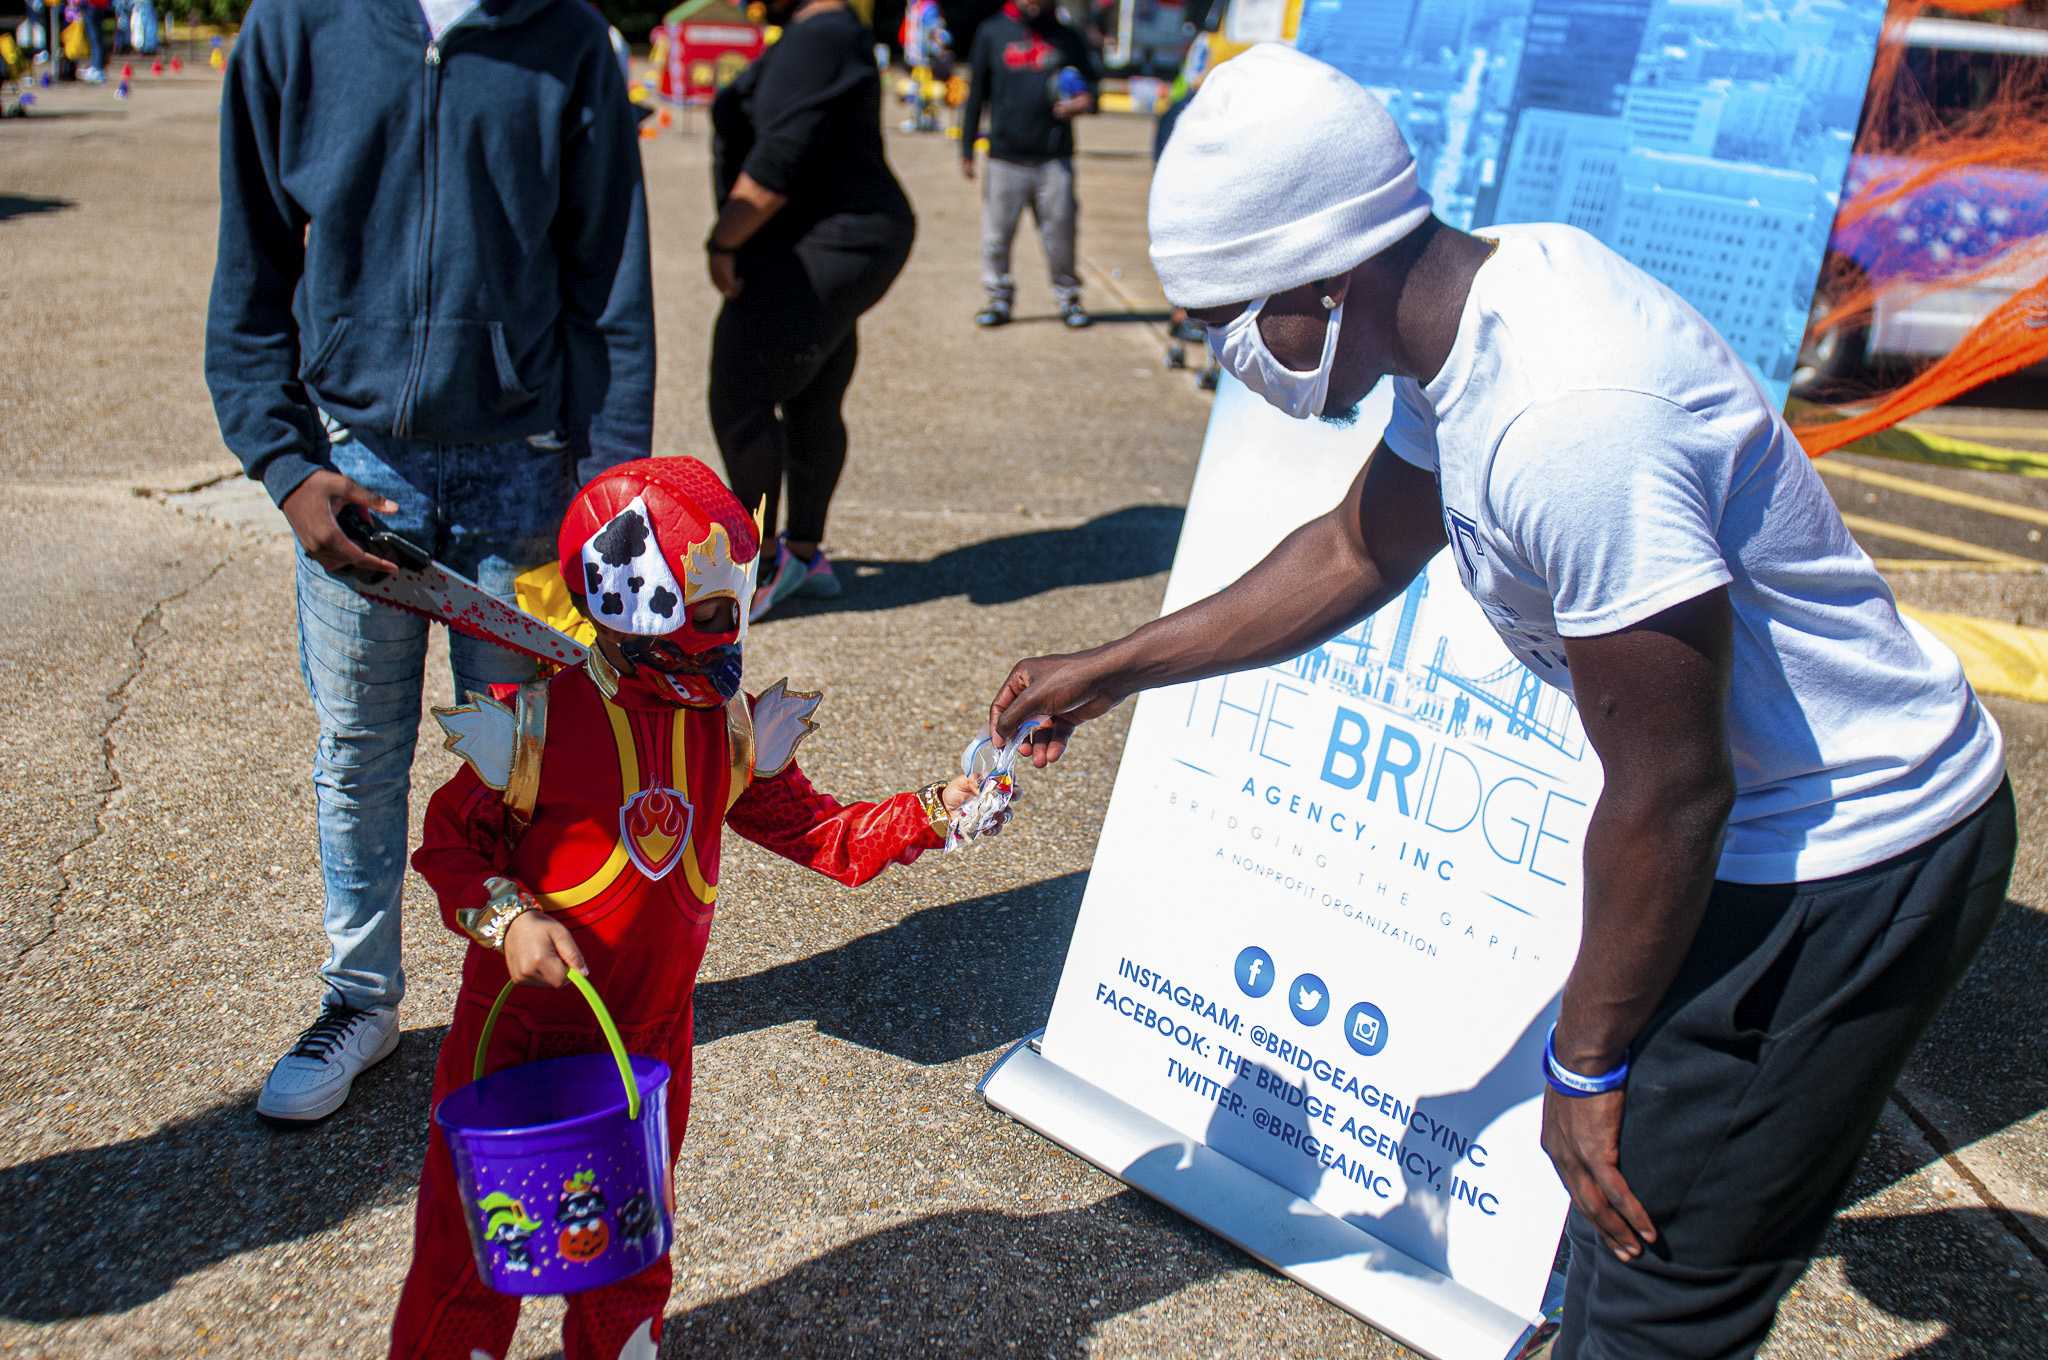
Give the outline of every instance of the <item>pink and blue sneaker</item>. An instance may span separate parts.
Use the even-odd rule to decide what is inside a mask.
[[[826,551],[820,546],[810,562],[806,564],[802,579],[795,593],[803,597],[824,599],[837,598],[842,592],[842,585],[835,573]]]
[[[799,595],[814,598],[834,598],[842,593],[842,587],[824,550],[820,548],[808,563],[788,551],[785,536],[778,535],[772,575],[756,591],[749,608],[749,622],[757,621],[788,599]]]

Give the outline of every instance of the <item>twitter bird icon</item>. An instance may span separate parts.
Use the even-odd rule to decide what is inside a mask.
[[[1327,1016],[1329,1009],[1327,987],[1321,978],[1311,973],[1304,973],[1295,979],[1289,990],[1289,1004],[1294,1018],[1302,1025],[1312,1027],[1321,1023]]]

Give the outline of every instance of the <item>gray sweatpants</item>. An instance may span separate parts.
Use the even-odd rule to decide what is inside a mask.
[[[1058,159],[1031,166],[990,158],[986,163],[983,185],[982,246],[982,283],[992,304],[1008,309],[1014,302],[1015,286],[1011,271],[1011,247],[1019,220],[1028,203],[1037,223],[1046,256],[1055,303],[1063,307],[1080,299],[1080,284],[1075,272],[1077,210],[1071,160]]]

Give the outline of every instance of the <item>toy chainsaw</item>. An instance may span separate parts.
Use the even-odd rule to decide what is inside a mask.
[[[397,565],[398,571],[389,574],[357,569],[334,573],[361,594],[441,623],[457,631],[556,666],[571,667],[582,664],[588,651],[582,642],[483,590],[478,584],[435,561],[427,550],[383,526],[355,505],[346,505],[336,515],[338,525],[355,545]]]

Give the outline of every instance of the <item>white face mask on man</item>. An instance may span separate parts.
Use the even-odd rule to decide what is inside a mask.
[[[1268,349],[1256,320],[1271,296],[1252,301],[1243,311],[1220,327],[1208,327],[1208,343],[1218,362],[1249,389],[1289,415],[1299,419],[1320,416],[1326,403],[1343,310],[1341,300],[1327,312],[1324,345],[1318,366],[1313,371],[1301,372],[1286,368]]]

